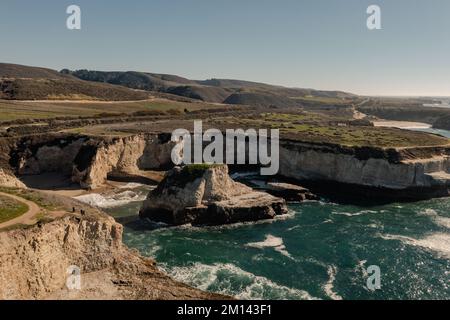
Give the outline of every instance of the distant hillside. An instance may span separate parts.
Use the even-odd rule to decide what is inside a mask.
[[[127,72],[111,72],[82,70],[72,71],[65,69],[60,72],[50,69],[2,63],[0,67],[0,99],[32,100],[37,99],[72,99],[121,100],[142,100],[148,98],[151,91],[153,95],[166,95],[175,99],[175,96],[207,102],[233,104],[240,105],[286,107],[348,104],[356,96],[348,93],[336,91],[320,91],[311,89],[291,88],[249,81],[226,79],[192,80],[175,75],[131,71]]]
[[[339,100],[351,99],[357,96],[348,93],[336,91],[321,91],[310,89],[290,88],[249,81],[226,79],[192,80],[174,75],[161,74],[138,72],[108,72],[81,70],[75,71],[63,70],[62,73],[74,76],[83,80],[92,81],[103,82],[125,86],[131,88],[162,92],[204,101],[208,102],[234,104],[257,105],[273,105],[281,107],[286,106],[296,106],[302,103],[301,98],[310,97],[318,97],[331,98]],[[312,102],[308,100],[303,102],[308,104]],[[323,103],[323,99],[315,102]]]
[[[0,99],[19,100],[82,100],[86,99],[91,100],[121,101],[142,100],[149,98],[149,92],[133,90],[129,88],[115,85],[81,80],[69,74],[62,73],[49,69],[1,63],[0,66]]]
[[[130,88],[146,90],[164,91],[167,88],[181,85],[196,84],[196,82],[178,76],[161,74],[156,74],[132,71],[126,72],[110,72],[96,71],[82,70],[72,71],[65,69],[60,72],[64,74],[73,76],[83,80],[101,82],[125,86]]]
[[[226,104],[247,105],[269,107],[283,107],[281,108],[300,106],[300,104],[294,100],[283,96],[268,93],[250,92],[243,92],[241,93],[235,93],[229,96],[225,101]]]
[[[66,74],[62,74],[55,70],[37,67],[26,66],[14,64],[0,63],[0,78],[28,78],[37,79],[41,78],[50,79],[76,79],[76,78]]]
[[[224,102],[234,91],[226,89],[221,88],[211,87],[205,86],[193,85],[191,86],[177,86],[166,89],[166,92],[169,93],[203,101],[207,102],[220,103]]]

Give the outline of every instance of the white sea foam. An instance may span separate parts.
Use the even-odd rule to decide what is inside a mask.
[[[356,270],[362,271],[361,272],[366,279],[368,275],[366,268],[365,267],[366,262],[367,264],[367,260],[359,260],[357,266],[356,265]]]
[[[73,198],[77,200],[87,204],[101,208],[111,208],[121,206],[127,204],[131,202],[140,201],[145,201],[146,197],[145,193],[137,193],[133,191],[129,190],[123,192],[104,195],[95,193],[75,197]]]
[[[292,259],[292,257],[286,249],[282,238],[276,237],[272,235],[268,234],[270,235],[266,235],[266,239],[264,241],[251,243],[246,244],[246,246],[262,249],[267,248],[272,248],[283,255]]]
[[[434,209],[426,209],[422,211],[418,214],[431,217],[435,223],[446,228],[450,229],[450,218],[440,216]]]
[[[358,216],[366,214],[377,213],[377,211],[369,210],[362,210],[362,211],[351,213],[345,212],[341,212],[333,211],[332,214],[337,215],[342,215],[350,217],[354,216]]]
[[[134,189],[144,186],[143,184],[131,182],[129,183],[128,183],[119,187],[121,189]]]
[[[415,239],[410,237],[398,235],[392,235],[388,234],[379,236],[383,239],[388,240],[398,240],[410,245],[417,246],[430,250],[434,252],[439,256],[450,260],[450,233],[435,233],[425,237],[421,239]]]
[[[323,287],[323,288],[325,292],[331,299],[336,300],[342,300],[342,297],[335,292],[334,291],[334,282],[336,278],[337,269],[335,266],[331,265],[332,266],[328,266],[328,270],[327,271],[329,278],[327,282]]]
[[[234,296],[239,299],[252,300],[268,299],[283,300],[287,299],[300,300],[311,300],[316,299],[307,292],[303,290],[296,289],[277,284],[270,280],[264,277],[255,275],[249,272],[245,271],[233,264],[218,264],[208,265],[200,263],[195,263],[189,266],[168,268],[161,268],[172,277],[177,280],[203,290],[211,290],[222,294]]]

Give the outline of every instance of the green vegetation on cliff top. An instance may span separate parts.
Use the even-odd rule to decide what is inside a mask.
[[[422,132],[392,128],[348,125],[343,120],[342,124],[335,124],[331,125],[326,122],[331,119],[317,114],[310,113],[306,114],[298,114],[266,113],[259,118],[239,119],[222,119],[222,125],[230,125],[235,121],[237,126],[251,128],[265,128],[280,129],[281,137],[293,139],[306,142],[323,143],[329,143],[350,146],[366,146],[388,148],[401,148],[450,145],[450,139],[436,135]],[[334,119],[334,121],[346,119]]]
[[[27,212],[28,208],[28,206],[22,203],[10,198],[0,195],[0,223],[2,223],[11,220],[20,216]]]

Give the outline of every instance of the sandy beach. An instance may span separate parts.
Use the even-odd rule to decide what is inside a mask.
[[[387,121],[375,121],[373,122],[376,127],[391,127],[405,129],[425,129],[430,128],[433,126],[431,125],[426,123],[418,122],[398,121],[389,121],[385,120]]]

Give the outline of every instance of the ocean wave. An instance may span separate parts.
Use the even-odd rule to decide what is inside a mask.
[[[329,266],[327,271],[329,278],[327,282],[323,287],[323,288],[325,292],[331,299],[336,300],[342,300],[342,297],[335,292],[334,291],[334,282],[336,278],[337,269],[338,268],[333,265]]]
[[[387,240],[397,240],[403,243],[424,248],[432,251],[436,253],[443,258],[450,259],[450,234],[446,233],[435,233],[425,237],[421,239],[415,239],[410,237],[398,235],[394,235],[388,234],[384,235],[380,235],[381,238]]]
[[[259,242],[247,243],[246,246],[251,247],[262,249],[267,248],[272,248],[276,251],[285,256],[292,259],[292,257],[286,249],[282,238],[276,237],[272,235],[268,234],[270,235],[266,235],[266,237],[264,241]]]
[[[104,195],[96,193],[93,193],[85,195],[75,197],[73,198],[77,200],[87,204],[101,208],[111,208],[121,206],[133,202],[139,201],[143,201],[147,198],[145,193],[140,193],[128,190],[123,192]]]
[[[302,290],[291,288],[277,284],[270,280],[264,277],[255,275],[242,269],[231,263],[223,264],[218,263],[212,265],[208,265],[200,263],[195,263],[189,266],[168,268],[164,265],[161,269],[172,277],[178,281],[188,284],[202,290],[216,292],[222,294],[234,296],[239,299],[250,300],[260,300],[264,299],[285,300],[289,299],[296,300],[311,300],[316,299],[307,292]]]

